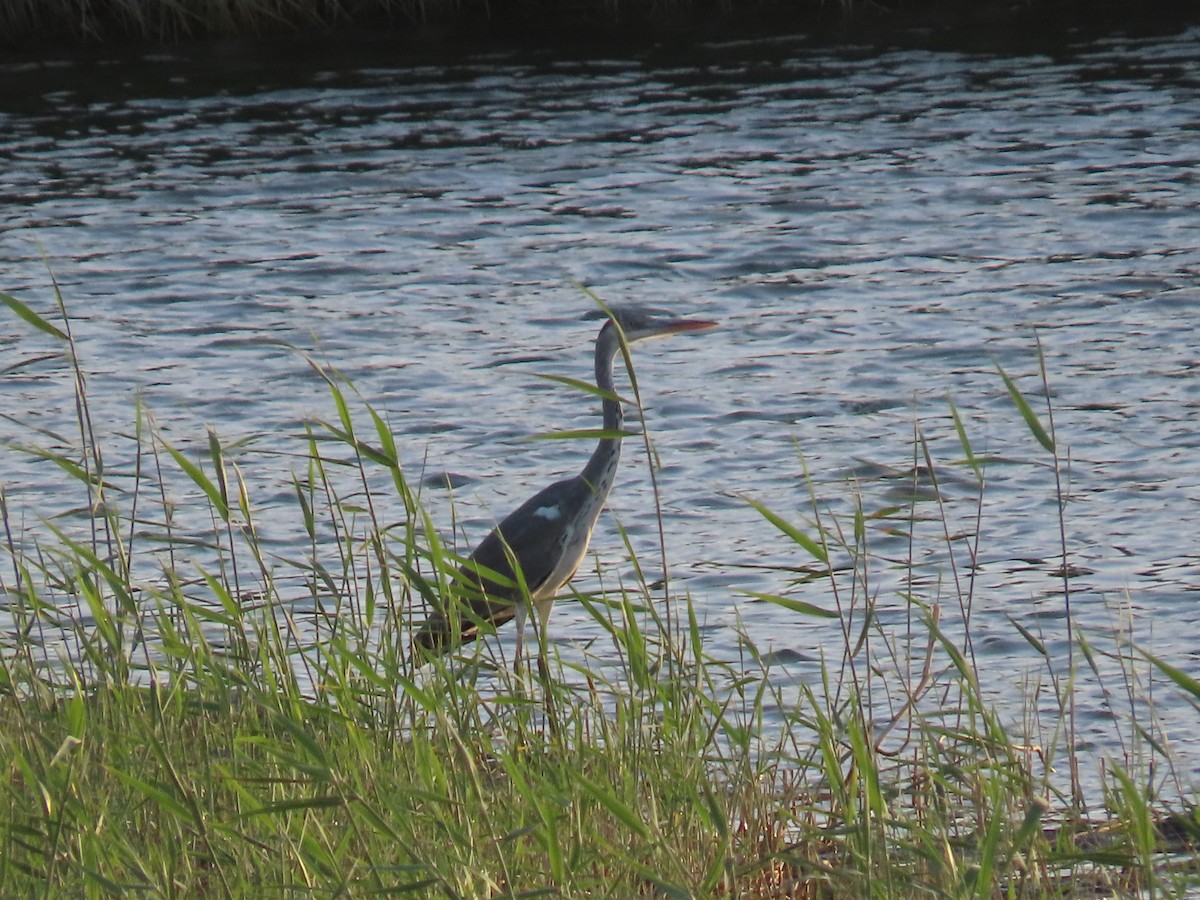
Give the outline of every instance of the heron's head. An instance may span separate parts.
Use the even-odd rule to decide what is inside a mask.
[[[615,331],[614,323],[619,326],[625,337],[627,344],[679,333],[706,330],[717,326],[717,322],[711,320],[676,317],[665,311],[644,306],[630,305],[614,305],[609,307],[609,320],[601,331]]]

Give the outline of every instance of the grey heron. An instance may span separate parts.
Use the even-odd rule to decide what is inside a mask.
[[[611,307],[595,344],[595,380],[602,398],[603,428],[598,444],[580,473],[544,488],[501,521],[474,550],[455,578],[464,596],[450,598],[425,621],[413,638],[414,659],[420,662],[477,638],[481,625],[499,626],[515,618],[517,622],[516,667],[520,665],[526,620],[532,603],[542,638],[556,593],[571,579],[587,553],[592,531],[612,486],[620,457],[624,412],[614,391],[613,362],[624,341],[628,345],[652,338],[709,329],[718,323],[709,320],[671,317],[636,307]]]

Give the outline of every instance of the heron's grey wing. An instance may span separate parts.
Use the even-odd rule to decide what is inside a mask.
[[[564,551],[564,539],[572,523],[571,512],[577,505],[580,493],[590,494],[590,490],[579,477],[558,482],[542,490],[499,523],[475,549],[458,574],[465,607],[459,609],[461,632],[458,640],[452,640],[449,611],[440,610],[429,617],[415,637],[416,643],[429,649],[439,649],[476,639],[480,620],[498,627],[515,617],[521,597],[518,581],[509,556],[517,562],[529,593],[534,595],[553,576]],[[504,580],[499,581],[491,577],[493,573]]]
[[[510,560],[516,560],[530,594],[534,594],[545,585],[559,566],[564,549],[564,538],[574,526],[580,495],[589,492],[580,478],[576,477],[553,484],[540,492],[503,520],[474,550],[464,570],[480,576],[478,580],[487,593],[498,599],[515,600],[519,595],[519,588],[493,581],[471,563],[496,573],[513,582],[518,581]]]

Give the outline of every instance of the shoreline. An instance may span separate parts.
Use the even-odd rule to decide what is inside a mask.
[[[921,0],[874,3],[863,0],[803,0],[799,5],[781,0],[679,0],[665,5],[644,0],[625,4],[604,0],[584,0],[564,6],[528,0],[480,0],[470,3],[440,0],[362,0],[352,5],[328,0],[298,0],[283,12],[266,0],[231,0],[184,11],[181,5],[145,0],[118,9],[99,1],[45,0],[35,5],[0,0],[0,52],[23,54],[134,44],[171,47],[215,39],[274,40],[293,38],[334,41],[365,35],[414,48],[473,46],[483,43],[683,41],[721,36],[750,38],[770,34],[807,33],[819,40],[855,40],[994,52],[1019,43],[1049,48],[1113,32],[1135,35],[1176,31],[1200,23],[1200,12],[1163,0],[1134,5],[1113,0],[1035,0],[1019,6],[997,0]]]

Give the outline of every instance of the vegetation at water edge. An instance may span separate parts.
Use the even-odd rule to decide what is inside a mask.
[[[744,633],[736,659],[714,652],[689,596],[664,596],[658,564],[631,556],[635,579],[599,572],[605,590],[573,598],[590,614],[597,637],[578,659],[549,647],[550,680],[513,675],[491,639],[416,671],[407,654],[410,635],[461,559],[425,510],[431,503],[401,464],[394,426],[329,366],[313,362],[313,377],[327,381],[330,412],[269,457],[210,434],[200,454],[176,447],[139,403],[124,424],[92,421],[88,375],[56,289],[53,315],[4,294],[2,311],[49,348],[35,359],[70,375],[78,427],[73,439],[33,426],[2,451],[59,471],[78,499],[59,513],[19,505],[20,486],[0,481],[0,593],[5,625],[0,655],[0,894],[4,896],[213,895],[409,893],[414,896],[1027,897],[1129,893],[1178,895],[1200,884],[1196,805],[1175,777],[1150,706],[1130,703],[1147,718],[1113,719],[1113,746],[1127,750],[1098,780],[1080,777],[1072,694],[1103,657],[1119,662],[1131,698],[1152,678],[1200,704],[1200,682],[1126,640],[1105,648],[1063,616],[1065,635],[1075,649],[1069,668],[1057,668],[1039,635],[1012,623],[1047,671],[1038,696],[1047,733],[1021,733],[987,704],[970,628],[972,585],[966,564],[945,576],[958,595],[938,603],[911,592],[908,631],[896,635],[873,615],[867,521],[888,514],[892,529],[917,528],[911,513],[860,508],[845,522],[815,504],[799,522],[752,498],[798,562],[779,572],[780,592],[743,598],[777,605],[798,621],[833,621],[843,637],[812,681],[797,688]],[[1050,410],[1036,410],[1014,378],[998,373],[1047,466],[1061,466]],[[913,478],[956,465],[977,476],[983,498],[989,461],[975,452],[955,410],[961,459],[935,462],[918,431]],[[258,509],[245,473],[270,461],[290,473],[290,501]],[[262,518],[292,522],[306,546],[276,547],[262,536]],[[819,607],[789,585],[824,584],[835,605]],[[953,556],[965,545],[945,535]]]

